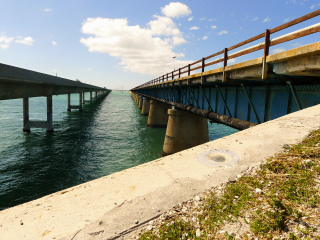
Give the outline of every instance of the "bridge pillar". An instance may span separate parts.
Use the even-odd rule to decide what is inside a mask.
[[[150,104],[149,99],[145,97],[143,97],[143,102],[141,115],[146,116],[148,116],[149,112]]]
[[[23,132],[30,132],[30,127],[28,123],[29,123],[29,98],[23,98]]]
[[[71,111],[71,95],[72,94],[68,93],[68,104],[67,111]]]
[[[208,120],[204,118],[197,115],[180,110],[176,109],[169,109],[168,112],[169,116],[164,143],[163,149],[160,156],[165,156],[199,145],[209,141],[208,130]]]
[[[136,94],[134,94],[134,98],[136,105],[139,105],[139,96]]]
[[[142,109],[143,101],[143,97],[141,96],[139,96],[139,102],[138,109]]]
[[[164,128],[167,126],[168,118],[168,109],[172,108],[171,107],[171,106],[154,100],[150,100],[149,116],[148,119],[147,127],[159,127]]]
[[[67,111],[71,111],[71,109],[79,109],[79,111],[82,111],[83,95],[82,93],[79,93],[79,105],[71,105],[71,94],[68,94],[68,106]]]
[[[92,92],[90,92],[90,105],[92,102]]]
[[[47,126],[46,131],[49,132],[53,132],[53,112],[52,107],[53,109],[52,104],[53,106],[52,101],[52,95],[48,96],[47,97]]]
[[[79,111],[80,111],[84,110],[82,108],[82,93],[79,93]]]
[[[53,132],[53,128],[52,111],[52,95],[48,96],[47,97],[47,120],[45,121],[30,121],[29,118],[29,98],[23,98],[23,132],[30,132],[30,129],[31,127],[36,128],[46,128],[46,131],[49,132]]]

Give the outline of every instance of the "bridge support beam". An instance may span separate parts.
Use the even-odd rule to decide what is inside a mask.
[[[149,115],[150,103],[148,98],[144,97],[143,98],[143,102],[141,115],[146,116],[148,116]]]
[[[170,110],[171,106],[154,100],[150,100],[149,116],[148,119],[147,127],[158,127],[163,128],[167,127],[168,119],[168,110],[169,108]]]
[[[180,110],[176,109],[169,109],[168,112],[169,116],[167,129],[162,152],[161,151],[161,156],[165,156],[199,145],[205,143],[209,141],[208,130],[208,120],[204,118],[197,115]]]
[[[53,128],[52,111],[52,96],[50,95],[51,96],[47,96],[47,120],[45,121],[30,121],[29,118],[29,98],[23,98],[23,132],[30,132],[30,129],[33,128],[46,128],[46,131],[49,132],[53,132]]]

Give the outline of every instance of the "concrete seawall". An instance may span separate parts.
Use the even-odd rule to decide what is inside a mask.
[[[320,104],[285,116],[220,139],[129,169],[49,195],[44,197],[0,212],[0,235],[2,239],[106,239],[119,236],[142,223],[156,217],[164,211],[180,202],[191,199],[194,195],[225,182],[239,174],[250,166],[282,150],[284,144],[294,144],[300,142],[310,131],[320,128]],[[216,162],[209,160],[217,157],[223,157],[225,162]]]

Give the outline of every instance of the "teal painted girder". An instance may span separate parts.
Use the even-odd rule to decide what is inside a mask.
[[[260,86],[248,85],[231,86],[215,85],[171,86],[167,86],[144,88],[133,90],[135,92],[162,99],[187,105],[191,105],[202,110],[210,111],[247,121],[255,123],[262,123],[308,107],[316,105],[320,103],[320,85],[290,85],[290,81],[285,85],[258,85]]]

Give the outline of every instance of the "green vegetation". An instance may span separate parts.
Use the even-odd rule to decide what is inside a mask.
[[[240,239],[320,239],[320,198],[319,194],[320,182],[320,129],[309,134],[303,142],[294,146],[287,146],[283,152],[269,159],[258,168],[238,178],[236,182],[226,184],[222,189],[216,188],[207,193],[200,205],[196,205],[196,221],[185,220],[184,215],[179,213],[171,215],[153,230],[143,233],[139,239],[236,239],[236,237]],[[230,229],[238,224],[241,228],[234,229],[231,233]]]

